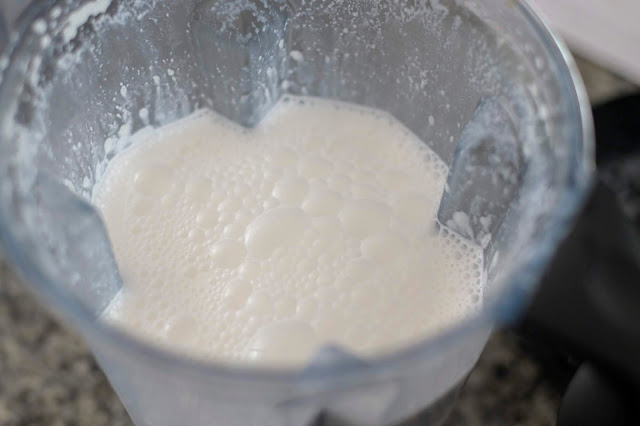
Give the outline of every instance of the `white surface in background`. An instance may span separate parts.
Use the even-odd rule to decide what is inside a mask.
[[[553,27],[562,35],[573,50],[586,57],[607,67],[626,78],[640,84],[640,0],[531,0],[529,1],[548,17]]]

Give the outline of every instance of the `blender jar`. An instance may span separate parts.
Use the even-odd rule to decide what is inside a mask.
[[[423,424],[439,424],[479,355],[493,326],[513,319],[522,308],[588,191],[592,169],[592,132],[588,105],[570,56],[525,2],[509,0],[311,0],[76,0],[46,1],[28,7],[0,63],[0,237],[8,257],[43,301],[81,331],[137,425],[305,425],[320,417],[355,424],[392,424],[422,412]],[[437,220],[483,245],[486,282],[483,311],[434,338],[374,359],[358,359],[336,347],[326,346],[301,370],[267,370],[200,361],[153,346],[97,320],[122,284],[103,222],[88,200],[111,158],[131,143],[130,135],[148,126],[159,127],[207,107],[245,126],[253,127],[284,94],[313,96],[355,103],[389,112],[425,142],[452,168]]]

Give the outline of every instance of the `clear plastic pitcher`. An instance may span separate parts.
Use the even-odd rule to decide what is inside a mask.
[[[592,132],[588,105],[568,52],[524,2],[513,0],[179,0],[73,0],[56,2],[45,0],[27,8],[0,64],[3,70],[0,88],[0,237],[8,257],[44,302],[82,332],[137,425],[305,425],[321,419],[368,425],[394,424],[422,412],[422,424],[441,423],[494,326],[510,320],[521,311],[561,238],[566,234],[588,188],[592,170]],[[452,226],[484,247],[486,286],[483,311],[434,338],[374,359],[357,359],[340,348],[328,346],[319,351],[309,365],[299,370],[267,370],[200,361],[147,344],[96,319],[122,285],[103,222],[89,202],[93,188],[111,158],[128,145],[130,135],[147,126],[161,126],[208,107],[245,126],[254,126],[283,94],[331,98],[388,111],[429,145],[452,168],[437,220]]]

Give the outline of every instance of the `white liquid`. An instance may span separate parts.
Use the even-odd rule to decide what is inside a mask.
[[[359,355],[368,356],[403,346],[439,331],[478,308],[482,290],[482,253],[479,247],[445,230],[436,231],[435,217],[447,174],[445,163],[389,115],[349,105],[304,98],[287,98],[279,103],[257,129],[247,131],[210,112],[202,111],[169,126],[147,133],[112,161],[93,198],[104,215],[125,285],[104,314],[104,319],[142,336],[195,356],[227,361],[293,365],[308,362],[314,351],[326,343],[340,344]]]

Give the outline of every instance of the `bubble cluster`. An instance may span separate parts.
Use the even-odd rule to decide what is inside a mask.
[[[363,356],[389,350],[436,333],[480,307],[483,283],[482,250],[475,244],[436,224],[435,218],[448,169],[433,151],[387,114],[350,105],[303,98],[284,98],[255,130],[247,131],[206,110],[147,134],[113,160],[95,192],[94,202],[103,213],[126,285],[103,314],[104,318],[139,335],[197,356],[228,361],[294,365],[304,363],[322,343],[340,344]]]

